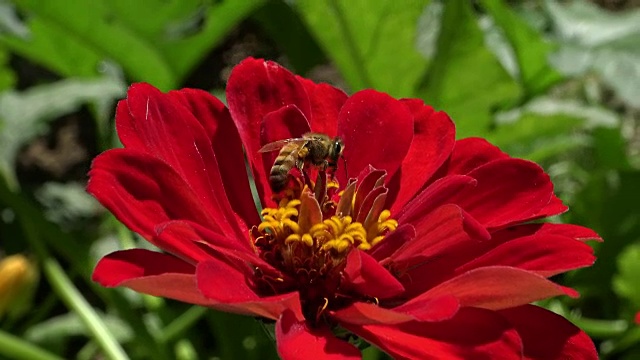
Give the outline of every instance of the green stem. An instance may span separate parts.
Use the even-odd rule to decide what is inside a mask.
[[[0,353],[3,358],[9,358],[17,360],[63,360],[62,358],[23,340],[0,330]]]
[[[60,265],[49,253],[36,232],[37,226],[33,226],[25,221],[22,225],[26,235],[31,245],[40,258],[43,272],[48,280],[54,292],[58,295],[68,308],[77,313],[83,323],[92,334],[95,340],[104,352],[106,357],[111,360],[128,360],[128,357],[120,345],[115,339],[97,313],[80,293],[66,274],[64,270]]]
[[[628,322],[624,320],[604,320],[573,316],[571,314],[567,314],[567,319],[586,332],[590,336],[593,338],[602,339],[608,339],[622,335],[628,328]]]
[[[67,307],[76,312],[84,324],[93,335],[94,339],[100,346],[108,359],[115,360],[125,360],[129,359],[120,345],[109,331],[104,323],[98,315],[69,279],[62,268],[56,260],[52,258],[45,258],[42,263],[43,271],[47,277],[53,289],[60,297]]]
[[[609,358],[614,355],[619,354],[637,344],[640,340],[640,327],[634,327],[623,336],[619,338],[615,338],[609,341],[603,342],[601,346],[601,355],[603,359]]]
[[[100,293],[104,293],[103,298],[105,302],[114,306],[120,318],[127,319],[128,324],[132,329],[136,335],[136,345],[142,345],[149,353],[149,357],[158,360],[167,360],[171,357],[170,352],[166,346],[158,341],[149,331],[149,329],[145,324],[142,317],[138,312],[133,309],[127,299],[122,296],[121,292],[113,289],[107,289],[101,288],[96,290]],[[101,290],[107,290],[106,292]]]

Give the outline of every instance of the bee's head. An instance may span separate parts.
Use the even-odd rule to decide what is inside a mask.
[[[335,161],[336,160],[340,157],[341,157],[344,150],[344,144],[341,138],[337,137],[333,139],[331,146],[329,157]]]

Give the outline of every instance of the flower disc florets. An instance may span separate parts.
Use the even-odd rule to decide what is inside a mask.
[[[368,250],[380,243],[387,234],[395,230],[398,225],[397,221],[391,218],[391,212],[383,208],[387,191],[384,185],[384,171],[372,171],[359,182],[353,178],[343,191],[339,191],[338,183],[332,180],[327,183],[321,180],[306,186],[302,181],[294,182],[292,188],[286,189],[278,201],[278,208],[266,208],[262,210],[262,222],[251,229],[251,237],[262,258],[286,275],[287,279],[262,277],[267,292],[280,293],[284,291],[299,290],[302,296],[304,310],[309,320],[318,319],[326,308],[336,309],[354,296],[340,287],[347,254],[353,249]],[[320,171],[318,179],[324,179],[327,175]]]

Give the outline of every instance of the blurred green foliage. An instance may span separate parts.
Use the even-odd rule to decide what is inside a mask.
[[[459,137],[483,136],[511,154],[539,162],[548,170],[561,196],[572,210],[555,220],[592,226],[606,241],[596,245],[598,261],[594,267],[570,273],[560,281],[581,291],[581,299],[553,299],[542,304],[574,321],[593,337],[603,358],[632,359],[640,357],[640,331],[631,319],[640,308],[640,100],[640,7],[611,12],[587,2],[477,0],[350,1],[330,0],[95,0],[0,0],[0,255],[30,254],[42,275],[34,297],[0,320],[0,358],[23,359],[209,359],[276,359],[275,349],[260,324],[252,319],[221,313],[119,289],[103,289],[90,281],[91,269],[101,255],[120,248],[149,246],[108,215],[83,190],[89,162],[99,152],[118,145],[113,124],[113,107],[131,82],[146,81],[164,90],[194,85],[222,95],[229,69],[247,55],[277,59],[298,74],[337,84],[350,92],[371,87],[399,97],[418,97],[453,116]],[[365,350],[365,359],[381,359],[385,356],[373,348]]]

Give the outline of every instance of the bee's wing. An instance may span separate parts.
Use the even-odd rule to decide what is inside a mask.
[[[301,144],[306,142],[310,140],[309,139],[303,138],[291,138],[289,139],[285,139],[269,143],[263,146],[258,152],[262,153],[267,152],[275,151],[280,149],[284,146],[291,143],[297,143]]]

